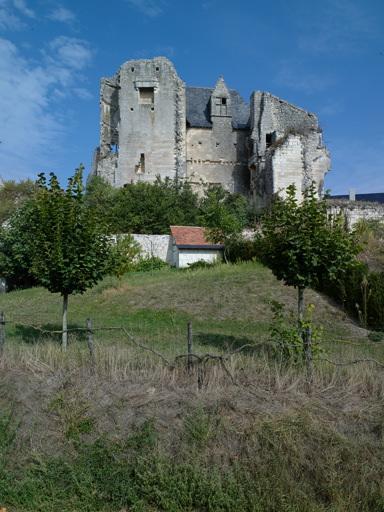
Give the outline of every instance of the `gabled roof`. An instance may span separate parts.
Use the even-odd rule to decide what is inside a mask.
[[[211,249],[222,249],[225,247],[221,244],[213,244],[207,240],[206,235],[205,228],[201,227],[189,226],[170,226],[171,234],[173,236],[175,243],[178,248],[191,249],[199,248],[204,250]]]
[[[212,128],[212,124],[210,118],[209,102],[214,89],[210,88],[186,87],[186,113],[187,123],[192,127]],[[232,116],[232,124],[234,128],[240,129],[249,127],[250,109],[249,104],[246,104],[238,92],[230,89]]]

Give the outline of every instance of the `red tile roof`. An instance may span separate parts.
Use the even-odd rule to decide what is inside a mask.
[[[205,230],[206,229],[202,227],[188,226],[170,226],[171,233],[174,239],[177,246],[189,246],[205,248],[215,248],[219,249],[223,247],[223,245],[213,243],[207,240]]]

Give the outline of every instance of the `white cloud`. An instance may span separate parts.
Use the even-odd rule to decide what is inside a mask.
[[[16,9],[22,14],[27,17],[31,18],[35,18],[35,14],[33,10],[28,7],[25,1],[26,0],[13,0],[13,3]]]
[[[319,114],[321,118],[322,116],[327,117],[331,117],[339,114],[343,112],[344,108],[343,101],[338,98],[337,100],[328,99],[318,110],[318,114]]]
[[[25,25],[23,22],[13,11],[7,0],[0,0],[0,30],[19,30],[25,27]]]
[[[76,17],[74,13],[65,7],[59,6],[49,13],[48,18],[52,20],[52,21],[56,21],[66,23],[71,23],[75,21]]]
[[[73,91],[80,99],[87,100],[93,99],[93,95],[86,89],[81,87],[75,87],[77,88],[73,88]]]
[[[330,53],[353,54],[357,52],[361,52],[365,45],[378,37],[380,33],[380,29],[373,13],[368,12],[369,4],[363,4],[359,5],[357,1],[345,0],[324,0],[317,4],[317,9],[312,9],[311,2],[306,5],[305,9],[311,9],[309,13],[309,21],[304,26],[300,26],[298,42],[301,50],[307,53],[316,54]]]
[[[92,59],[92,51],[89,44],[84,40],[76,38],[64,36],[59,36],[52,41],[49,46],[52,53],[52,57],[55,62],[58,60],[61,64],[69,68],[76,69],[78,70],[88,66]]]
[[[130,5],[140,11],[143,15],[153,18],[163,13],[164,2],[160,0],[126,0]]]
[[[40,169],[47,170],[47,165],[54,166],[66,132],[67,119],[61,114],[64,106],[64,101],[68,101],[68,95],[72,94],[85,99],[88,91],[78,85],[80,72],[91,60],[91,51],[87,43],[78,39],[58,38],[49,45],[40,63],[26,59],[17,46],[7,39],[0,38],[0,169],[4,176],[17,178],[35,175]],[[78,60],[74,62],[77,54]]]
[[[318,93],[327,89],[335,83],[335,79],[331,76],[323,73],[316,73],[308,71],[302,63],[294,60],[286,60],[278,66],[279,71],[277,73],[276,78],[276,82],[289,88],[309,94]]]

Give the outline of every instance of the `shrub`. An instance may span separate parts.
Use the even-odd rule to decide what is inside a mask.
[[[271,301],[271,308],[273,315],[273,321],[270,327],[270,334],[275,354],[280,360],[293,363],[301,364],[304,360],[303,339],[297,328],[297,322],[292,313],[286,316],[284,305],[276,301]],[[322,334],[322,329],[314,325],[312,321],[312,316],[314,307],[311,303],[306,309],[302,324],[302,329],[310,328],[312,333],[312,343],[311,347],[312,353],[314,360],[323,350],[320,345]]]
[[[190,270],[195,270],[203,268],[210,268],[217,265],[221,263],[221,261],[219,260],[215,260],[214,262],[210,262],[203,260],[199,260],[195,262],[190,264],[189,263],[187,269]]]
[[[148,272],[156,270],[159,270],[163,268],[169,267],[168,263],[164,262],[163,260],[159,258],[154,256],[146,257],[140,259],[132,265],[132,270],[136,272]]]
[[[361,263],[342,278],[335,282],[323,279],[320,284],[319,289],[335,299],[353,316],[359,319],[362,326],[380,330],[384,328],[384,272],[370,272],[366,264]]]

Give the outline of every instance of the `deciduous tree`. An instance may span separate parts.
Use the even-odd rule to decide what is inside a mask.
[[[301,202],[297,200],[295,187],[291,184],[286,191],[286,198],[276,197],[270,208],[263,217],[261,234],[257,235],[257,241],[263,261],[269,266],[276,277],[287,285],[295,287],[298,291],[298,323],[301,330],[304,308],[304,292],[306,288],[317,286],[320,281],[325,278],[331,281],[339,279],[357,264],[356,256],[360,249],[352,234],[346,232],[342,217],[333,217],[328,214],[325,201],[318,199],[313,185],[307,189]]]

